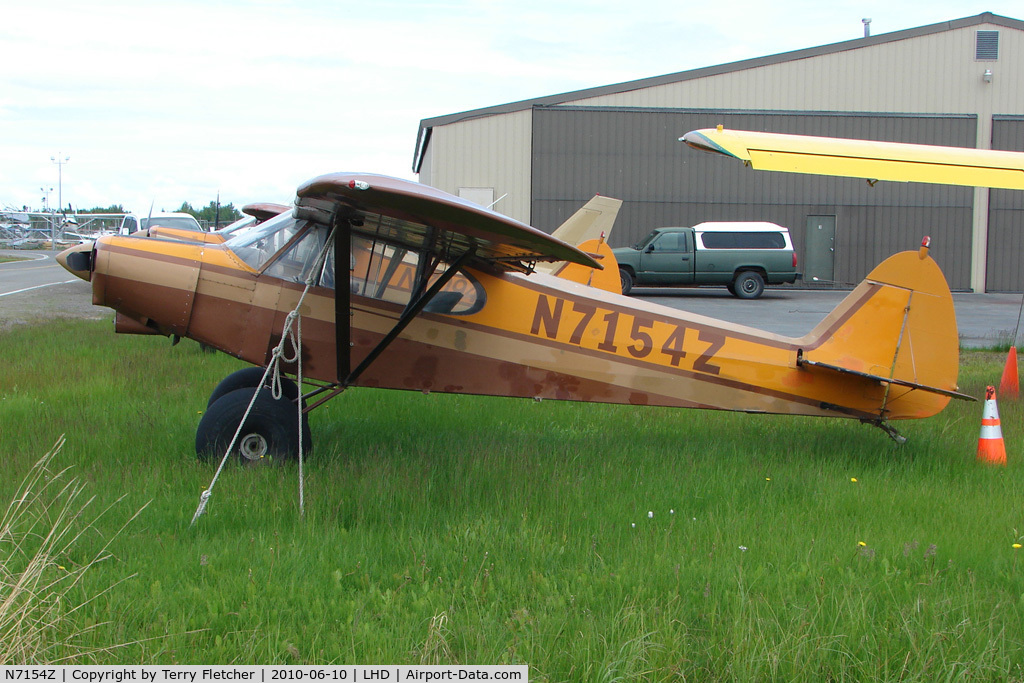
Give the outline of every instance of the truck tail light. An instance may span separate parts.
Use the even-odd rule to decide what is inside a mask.
[[[797,255],[794,250],[792,257],[792,267],[795,269],[797,266]]]

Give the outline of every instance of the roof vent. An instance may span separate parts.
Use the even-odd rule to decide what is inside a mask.
[[[995,30],[980,30],[976,32],[976,60],[998,60],[999,31]]]

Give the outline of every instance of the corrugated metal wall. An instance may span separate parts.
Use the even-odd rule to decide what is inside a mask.
[[[1024,250],[1024,192],[1012,190],[991,190],[989,201],[989,221],[988,266],[986,281],[986,291],[1003,291],[1018,292],[1024,290],[1024,274],[1021,261]],[[992,149],[1024,152],[1024,116],[994,116],[993,122]]]
[[[997,25],[983,23],[876,44],[862,41],[850,41],[846,50],[840,43],[826,53],[799,59],[757,64],[756,60],[747,68],[606,95],[579,98],[564,104],[605,106],[752,108],[752,102],[760,109],[783,109],[878,112],[1019,113],[1024,105],[1024,89],[1018,87],[1020,56],[1024,51],[1024,32]],[[999,61],[978,61],[975,56],[977,30],[999,30]],[[985,83],[981,77],[986,67],[995,70],[994,83]],[[886,40],[886,34],[878,34],[873,40]]]
[[[686,131],[723,124],[728,128],[969,147],[976,145],[977,118],[969,115],[942,116],[813,112],[720,112],[704,110],[625,108],[537,107],[533,111],[532,225],[551,231],[596,193],[625,200],[611,240],[614,247],[633,243],[657,226],[693,224],[710,220],[769,220],[789,227],[801,259],[808,215],[836,215],[835,280],[846,283],[858,282],[883,258],[894,252],[917,247],[925,234],[933,238],[933,253],[954,289],[969,289],[973,192],[968,188],[880,182],[872,188],[863,180],[756,172],[731,159],[693,150],[677,141]]]

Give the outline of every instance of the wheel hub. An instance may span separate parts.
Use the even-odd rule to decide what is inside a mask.
[[[252,461],[258,461],[266,456],[269,449],[268,443],[265,437],[257,433],[250,433],[242,436],[239,445],[239,450],[240,454],[245,460]]]

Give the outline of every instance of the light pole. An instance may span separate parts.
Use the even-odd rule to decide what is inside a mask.
[[[43,209],[44,213],[49,212],[49,194],[53,189],[52,187],[48,188],[42,187],[41,186],[40,191],[44,193],[43,200]]]
[[[62,166],[70,161],[70,156],[61,157],[60,153],[55,157],[51,156],[51,162],[58,164],[58,206],[61,213],[63,216],[62,191]],[[56,244],[55,225],[51,223],[51,235],[52,249],[56,250]]]

